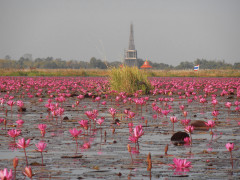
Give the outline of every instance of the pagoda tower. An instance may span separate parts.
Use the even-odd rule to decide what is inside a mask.
[[[128,50],[125,50],[125,55],[124,64],[128,66],[136,66],[138,67],[137,51],[135,48],[134,39],[133,24],[131,24],[130,27],[130,33],[129,42],[129,46]]]

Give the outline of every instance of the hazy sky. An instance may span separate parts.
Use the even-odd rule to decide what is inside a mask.
[[[144,59],[148,59],[155,62],[177,65],[182,61],[188,61],[192,62],[198,58],[204,58],[208,60],[224,60],[229,63],[240,62],[240,0],[0,0],[0,58],[10,55],[14,59],[18,59],[23,55],[27,53],[33,54],[33,59],[38,57],[45,58],[49,56],[66,60],[71,59],[89,61],[91,57],[103,59],[106,57],[108,61],[121,61],[124,56],[124,49],[128,48],[129,35],[130,31],[130,24],[133,23],[134,27],[134,34],[135,46],[138,52],[138,57]]]

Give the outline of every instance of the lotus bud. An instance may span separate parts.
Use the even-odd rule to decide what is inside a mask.
[[[129,152],[131,153],[131,148],[130,144],[127,145],[128,151]]]
[[[165,155],[167,155],[168,149],[168,143],[165,147]]]
[[[30,167],[25,167],[25,171],[23,172],[25,176],[26,176],[32,179],[32,175],[33,176],[31,167],[29,166]]]
[[[18,165],[18,158],[15,157],[13,160],[13,164],[14,170]]]

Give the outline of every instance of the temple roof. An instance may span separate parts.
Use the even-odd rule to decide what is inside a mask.
[[[148,68],[152,68],[152,67],[147,60],[146,58],[146,60],[142,66],[139,68],[146,68],[144,69]]]

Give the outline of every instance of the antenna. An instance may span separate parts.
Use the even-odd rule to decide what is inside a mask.
[[[102,58],[103,56],[103,60],[104,64],[108,67],[106,68],[109,68],[107,64],[107,59],[104,46],[101,40],[100,39],[98,40],[101,46],[101,51],[100,49],[96,47],[97,50],[101,56]]]

